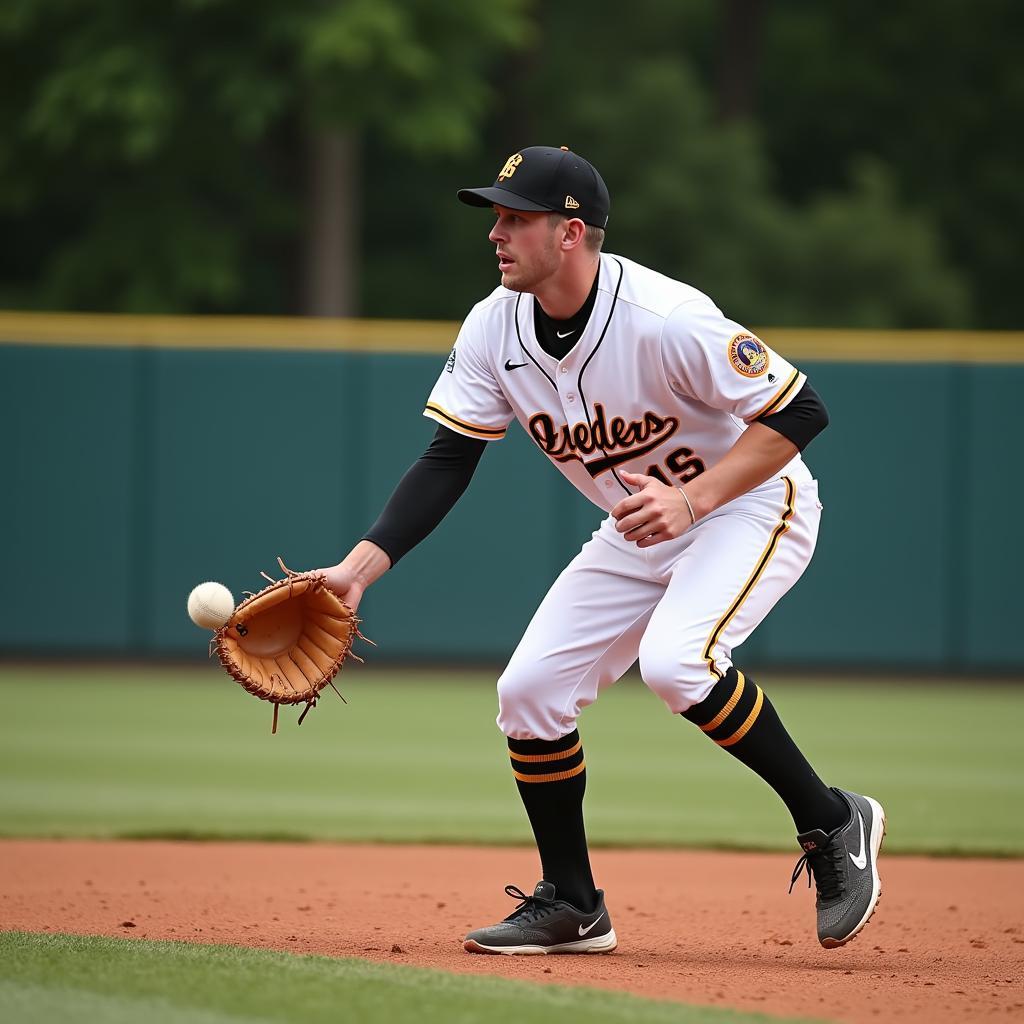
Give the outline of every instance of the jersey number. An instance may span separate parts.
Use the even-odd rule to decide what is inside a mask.
[[[672,452],[666,457],[665,462],[668,472],[678,478],[680,482],[684,483],[691,480],[705,471],[706,467],[702,460],[694,455],[693,450],[687,447],[682,447]],[[667,485],[674,486],[673,482],[659,464],[652,464],[647,469],[647,475],[658,479]]]

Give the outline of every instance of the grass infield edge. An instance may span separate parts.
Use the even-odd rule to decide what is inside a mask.
[[[410,990],[410,1019],[417,1019],[426,993],[436,993],[440,1005],[451,999],[495,998],[492,1024],[512,1024],[521,1020],[523,999],[539,1003],[552,1009],[572,1006],[585,1014],[587,1005],[611,1012],[612,1019],[639,1024],[770,1024],[812,1024],[813,1018],[780,1017],[756,1012],[638,996],[628,992],[580,986],[450,972],[407,964],[392,964],[352,957],[339,957],[261,949],[231,944],[215,944],[184,941],[136,939],[55,932],[0,931],[0,980],[18,980],[18,950],[59,973],[60,957],[75,958],[75,972],[78,979],[88,974],[92,985],[67,984],[62,990],[117,996],[103,985],[103,971],[91,971],[83,956],[96,960],[112,955],[118,958],[119,977],[136,984],[124,984],[138,998],[164,1000],[173,989],[171,965],[214,973],[225,970],[265,969],[268,998],[280,995],[285,1021],[301,1011],[280,981],[282,969],[305,971],[307,976],[299,979],[304,991],[320,982],[352,986],[398,983]],[[196,987],[186,989],[192,1000],[181,1000],[185,1009],[202,1010],[195,1000]],[[163,957],[158,973],[143,970],[147,959]],[[333,1000],[345,994],[334,989],[331,993]],[[238,1012],[229,1007],[221,1011],[233,1015]],[[28,984],[44,988],[35,979]]]

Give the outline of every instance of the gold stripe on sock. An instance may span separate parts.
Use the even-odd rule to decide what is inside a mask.
[[[744,687],[745,679],[741,671],[737,670],[737,681],[733,692],[726,704],[716,716],[708,723],[700,727],[706,734],[720,726],[734,709],[740,700]]]
[[[728,738],[716,741],[720,747],[729,747],[742,740],[754,723],[761,709],[763,702],[763,693],[758,685],[755,683],[756,695],[754,704],[750,713],[747,718],[739,728]]]
[[[529,755],[516,753],[509,749],[509,756],[513,760],[525,763],[536,763],[553,761],[563,759],[575,754],[581,749],[582,743],[580,739],[574,746],[566,750],[553,753]]]
[[[537,775],[528,775],[517,772],[513,768],[513,774],[517,780],[528,783],[540,783],[553,782],[565,780],[572,778],[584,771],[585,767],[585,762],[581,762],[578,766],[566,771]]]

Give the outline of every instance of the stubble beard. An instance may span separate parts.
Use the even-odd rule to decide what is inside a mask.
[[[502,286],[513,291],[525,293],[532,293],[556,272],[559,265],[553,234],[548,239],[544,248],[528,266],[517,261],[514,265],[512,273],[504,272],[501,277]]]

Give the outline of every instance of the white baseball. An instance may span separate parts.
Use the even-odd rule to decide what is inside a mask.
[[[229,589],[221,583],[209,581],[198,584],[189,594],[187,608],[189,616],[194,623],[202,628],[217,629],[223,626],[230,618],[234,610],[235,604],[234,598]]]

